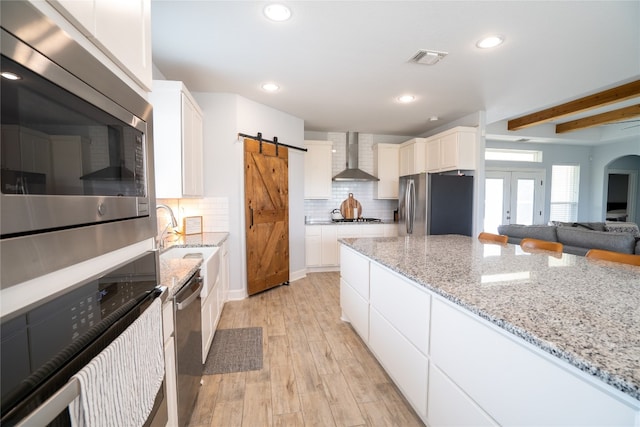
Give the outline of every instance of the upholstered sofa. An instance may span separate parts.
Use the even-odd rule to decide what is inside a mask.
[[[518,244],[525,237],[559,242],[563,244],[564,252],[577,255],[585,255],[588,250],[593,248],[633,254],[640,254],[640,232],[636,223],[596,222],[567,223],[555,222],[549,225],[526,225],[510,224],[498,226],[498,232],[509,237],[509,243]]]

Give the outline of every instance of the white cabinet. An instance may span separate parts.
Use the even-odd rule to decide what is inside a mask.
[[[614,392],[601,382],[520,339],[516,339],[502,330],[446,301],[434,298],[432,310],[431,335],[431,360],[452,382],[458,390],[468,396],[500,425],[636,425],[638,413],[637,402],[629,403],[628,397]],[[451,424],[459,414],[451,413],[447,418],[442,413],[437,416],[447,424]]]
[[[400,172],[399,173],[400,162],[399,158],[400,154],[400,146],[397,144],[377,144],[373,146],[374,162],[374,175],[378,177],[380,181],[374,182],[374,198],[381,199],[398,199],[399,180]]]
[[[202,112],[190,93],[182,82],[174,81],[154,80],[153,89],[149,97],[153,107],[155,172],[156,198],[163,198],[201,197],[203,193],[203,129]]]
[[[426,138],[415,138],[400,144],[399,155],[400,160],[399,167],[399,176],[403,176],[417,174],[424,172],[426,172]]]
[[[177,390],[176,362],[174,331],[174,321],[173,302],[170,297],[164,304],[162,309],[163,325],[164,354],[165,362],[165,384],[167,397],[168,413],[168,426],[178,426]]]
[[[202,251],[204,257],[201,269],[203,287],[200,295],[202,299],[201,308],[202,338],[202,361],[204,364],[212,343],[221,312],[221,305],[220,300],[221,296],[220,271],[221,256],[219,248],[203,248]]]
[[[434,135],[427,140],[426,155],[428,172],[442,172],[454,170],[476,170],[476,129],[469,127],[456,127],[440,134]]]
[[[430,296],[415,285],[387,269],[375,263],[370,264],[370,310],[369,343],[372,350],[419,415],[424,419],[427,411],[428,357],[430,309]]]
[[[305,240],[306,262],[306,267],[317,267],[338,266],[337,230],[338,226],[330,225],[307,225],[305,228]]]
[[[50,4],[128,75],[146,90],[152,89],[151,28],[151,0],[95,0],[89,1],[67,0],[47,0]]]
[[[332,192],[332,141],[322,141],[306,140],[305,143],[306,152],[304,158],[304,199],[330,199]]]
[[[228,249],[228,245],[227,241],[224,241],[220,248],[221,253],[220,268],[220,281],[221,279],[220,288],[221,295],[220,300],[220,313],[222,313],[222,309],[229,296],[229,264]]]
[[[368,342],[369,330],[369,260],[351,249],[347,247],[343,247],[341,251],[340,260],[341,264],[340,301],[342,312],[342,319],[351,323],[354,328],[365,342]]]

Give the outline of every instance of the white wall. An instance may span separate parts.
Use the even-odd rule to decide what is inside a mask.
[[[238,133],[253,135],[261,132],[266,140],[277,136],[280,142],[294,146],[302,146],[304,138],[304,122],[298,118],[234,94],[218,93],[192,93],[204,113],[205,197],[224,197],[228,198],[229,214],[230,293],[231,299],[240,299],[246,297],[246,261],[244,209],[244,175],[242,138],[238,138]],[[304,225],[302,176],[303,156],[291,149],[289,158],[290,254],[290,275],[292,279],[298,278],[305,268],[304,261]]]

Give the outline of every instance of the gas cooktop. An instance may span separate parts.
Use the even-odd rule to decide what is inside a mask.
[[[332,222],[381,222],[381,219],[375,218],[359,218],[355,219],[332,219]]]

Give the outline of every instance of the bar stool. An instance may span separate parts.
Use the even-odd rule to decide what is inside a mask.
[[[483,243],[491,243],[506,244],[508,241],[508,236],[506,235],[501,235],[485,232],[481,232],[478,236],[478,240],[479,240]]]
[[[594,259],[603,260],[627,264],[638,266],[640,266],[640,255],[629,254],[612,251],[597,249],[590,249],[585,256],[586,258],[590,259]]]
[[[521,248],[526,251],[537,250],[541,250],[548,251],[556,253],[561,254],[563,250],[563,245],[562,243],[543,240],[530,238],[523,238],[520,243]]]

